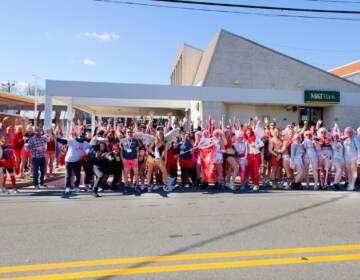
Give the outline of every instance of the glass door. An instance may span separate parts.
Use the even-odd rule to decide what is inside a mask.
[[[322,121],[323,117],[323,108],[313,107],[314,108],[309,108],[310,110],[310,123],[312,124],[316,124],[316,123],[320,118]]]
[[[316,124],[316,123],[320,118],[322,121],[323,117],[323,108],[317,107],[308,107],[306,108],[301,108],[300,111],[299,118],[299,122],[300,126],[303,126],[305,120],[306,121],[311,125],[312,124]]]

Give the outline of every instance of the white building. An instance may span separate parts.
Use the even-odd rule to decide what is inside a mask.
[[[123,114],[145,114],[149,110],[162,112],[174,110],[176,114],[181,115],[186,111],[194,122],[199,117],[204,121],[210,116],[218,120],[224,115],[226,119],[240,118],[243,122],[252,116],[275,118],[280,127],[290,122],[297,123],[306,120],[311,122],[319,118],[323,119],[326,126],[330,126],[336,121],[343,127],[350,125],[357,127],[360,123],[360,85],[290,57],[232,33],[221,30],[210,43],[205,51],[185,44],[181,47],[171,72],[171,85],[156,85],[101,83],[58,81],[46,81],[46,109],[50,115],[53,99],[96,115],[107,116],[113,116]]]
[[[253,97],[253,101],[239,99],[237,103],[221,102],[192,102],[193,119],[198,113],[203,119],[210,115],[218,119],[223,113],[228,118],[239,117],[244,121],[250,116],[277,118],[279,125],[284,125],[289,121],[297,123],[304,120],[313,121],[318,118],[324,119],[325,124],[329,125],[336,121],[344,125],[360,125],[360,120],[357,116],[360,111],[360,103],[351,101],[353,94],[360,95],[360,86],[320,69],[251,41],[235,34],[221,30],[210,43],[206,50],[201,50],[185,44],[181,48],[171,72],[171,84],[176,85],[211,87],[225,87],[247,89],[252,89],[262,93],[259,99]],[[324,93],[333,91],[339,92],[340,100],[337,104],[323,100],[314,100],[305,104],[304,95],[306,90],[320,91]],[[196,108],[200,108],[197,112]]]

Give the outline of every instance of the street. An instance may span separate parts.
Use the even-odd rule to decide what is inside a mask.
[[[120,193],[104,193],[103,197],[96,199],[85,192],[63,199],[59,188],[64,180],[57,180],[46,190],[35,191],[31,189],[22,190],[18,195],[0,196],[0,224],[1,228],[0,251],[0,279],[8,279],[153,279],[359,279],[360,275],[360,218],[357,214],[360,202],[360,193],[295,191],[285,192],[281,191],[254,193],[213,193],[209,191],[180,191],[168,194],[148,193],[138,196],[130,195],[124,196]]]

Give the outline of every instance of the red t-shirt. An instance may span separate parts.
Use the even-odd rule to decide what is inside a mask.
[[[51,141],[47,142],[47,151],[55,151],[55,144],[56,146],[55,140],[49,140]]]
[[[20,132],[16,133],[15,134],[13,140],[13,149],[16,150],[20,151],[23,148],[24,144],[23,134]]]

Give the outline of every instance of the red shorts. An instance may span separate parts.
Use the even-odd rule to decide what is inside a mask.
[[[185,160],[180,159],[179,162],[180,166],[182,167],[189,168],[193,168],[196,163],[196,162],[194,163],[193,159]]]
[[[20,158],[21,156],[21,152],[23,151],[15,149],[13,151],[16,158]]]
[[[32,157],[32,154],[30,150],[25,150],[24,148],[21,152],[21,157],[26,157],[24,158],[28,157]]]
[[[46,151],[45,154],[46,157],[55,157],[56,153],[55,151]]]
[[[271,166],[276,167],[280,167],[282,166],[282,162],[281,157],[279,160],[277,156],[273,155],[271,155]]]
[[[124,168],[127,169],[131,169],[129,168],[136,169],[138,168],[138,163],[136,159],[134,159],[128,160],[124,159]]]

